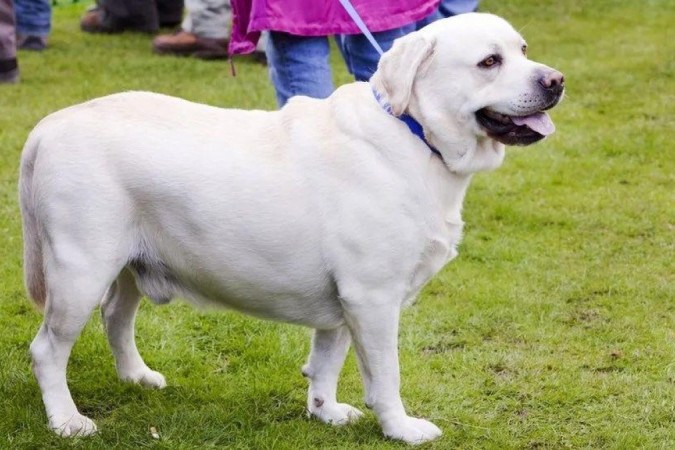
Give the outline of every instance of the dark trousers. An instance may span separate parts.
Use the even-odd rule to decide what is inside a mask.
[[[16,22],[12,0],[0,0],[0,60],[12,60],[16,58]]]
[[[119,25],[128,26],[149,31],[156,31],[160,25],[177,25],[181,22],[183,10],[183,0],[98,0],[97,3],[105,12],[104,17],[104,24],[114,26]]]

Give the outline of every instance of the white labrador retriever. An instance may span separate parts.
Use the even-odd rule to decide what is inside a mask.
[[[61,436],[86,435],[97,431],[94,422],[79,413],[66,383],[66,367],[72,345],[95,307],[99,305],[120,378],[152,387],[165,387],[165,378],[145,364],[134,343],[134,317],[142,294],[161,304],[175,297],[224,306],[265,318],[314,327],[311,353],[302,373],[309,378],[308,411],[321,420],[338,426],[359,418],[360,410],[336,400],[337,379],[352,339],[355,345],[365,388],[365,403],[374,410],[386,436],[414,444],[437,438],[442,432],[431,422],[407,415],[399,394],[398,323],[402,307],[454,256],[462,233],[461,207],[472,173],[497,168],[504,158],[504,144],[527,145],[554,131],[546,112],[561,99],[564,87],[561,73],[526,58],[524,39],[504,20],[489,14],[468,14],[444,20],[400,39],[383,57],[370,83],[354,83],[341,87],[328,99],[295,98],[278,113],[215,108],[157,94],[130,92],[98,99],[51,114],[34,129],[23,150],[20,185],[25,245],[25,275],[29,294],[45,311],[44,321],[31,346],[33,369],[41,389],[50,427]],[[406,112],[422,125],[426,142],[397,117]]]

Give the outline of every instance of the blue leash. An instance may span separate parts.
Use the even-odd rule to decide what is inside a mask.
[[[382,49],[377,42],[374,37],[370,32],[358,13],[350,1],[351,0],[339,0],[341,4],[360,30],[366,37],[377,52],[381,55],[384,53]]]
[[[341,4],[360,30],[366,37],[371,44],[380,55],[384,53],[382,49],[375,39],[350,1],[351,0],[338,0]],[[420,123],[408,114],[403,114],[397,118],[406,124],[412,133],[419,137],[427,145],[431,151],[442,159],[442,154],[425,139],[423,128]],[[382,96],[372,87],[372,91],[376,99],[386,112],[393,116],[390,105],[382,100]]]

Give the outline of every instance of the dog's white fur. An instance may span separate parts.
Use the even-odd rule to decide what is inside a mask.
[[[397,338],[400,309],[454,256],[462,233],[461,204],[473,172],[497,168],[504,158],[504,146],[489,137],[477,124],[473,112],[485,106],[516,115],[521,98],[535,99],[538,90],[531,74],[545,66],[527,60],[520,51],[524,40],[504,20],[488,14],[471,14],[441,21],[401,39],[383,57],[371,82],[343,85],[327,100],[295,98],[279,112],[247,111],[215,108],[157,94],[130,92],[98,99],[49,115],[31,133],[22,156],[20,192],[24,223],[26,283],[35,302],[45,307],[45,319],[31,347],[34,371],[41,389],[50,427],[63,436],[91,434],[96,424],[78,412],[66,383],[66,367],[71,347],[94,308],[99,304],[120,378],[154,387],[165,387],[164,377],[146,366],[134,343],[134,318],[141,294],[163,303],[176,296],[199,302],[220,305],[262,317],[316,328],[311,353],[303,372],[309,379],[308,408],[311,414],[331,424],[344,424],[360,417],[360,410],[336,400],[337,379],[351,340],[355,344],[366,392],[366,404],[374,409],[386,436],[414,444],[435,438],[442,433],[433,423],[406,415],[399,393]],[[371,93],[371,85],[383,95],[396,115],[407,111],[422,123],[429,142],[442,153],[442,161],[400,121],[383,110]],[[506,61],[498,71],[485,71],[475,64],[498,48]]]

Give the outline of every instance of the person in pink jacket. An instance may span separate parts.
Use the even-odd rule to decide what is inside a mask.
[[[271,80],[275,88],[279,106],[283,106],[291,96],[304,95],[316,98],[327,98],[334,90],[329,62],[329,47],[328,36],[337,35],[338,44],[348,68],[358,81],[367,81],[378,66],[379,55],[363,35],[338,0],[232,0],[233,24],[229,47],[230,54],[245,54],[253,51],[262,30],[270,30],[270,37],[266,50]],[[416,29],[416,22],[437,13],[439,0],[350,0],[384,51],[390,48],[394,40]]]

